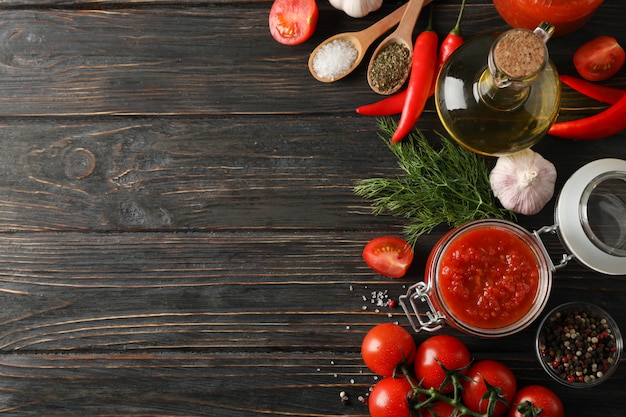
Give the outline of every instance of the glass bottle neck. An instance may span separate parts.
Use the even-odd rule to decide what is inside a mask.
[[[480,75],[477,92],[481,101],[490,108],[500,111],[513,111],[519,109],[530,95],[531,85],[542,73],[548,61],[548,52],[545,44],[555,28],[545,21],[538,28],[533,31],[522,29],[512,29],[499,36],[491,47],[488,57],[488,67]]]
[[[487,106],[498,111],[514,111],[521,107],[529,96],[531,87],[530,82],[526,83],[515,83],[500,88],[496,83],[493,76],[488,68],[482,73],[477,83],[477,94],[479,99]]]

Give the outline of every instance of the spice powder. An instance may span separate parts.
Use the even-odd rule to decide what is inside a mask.
[[[383,48],[373,60],[369,75],[372,86],[381,93],[394,91],[405,79],[408,73],[411,57],[411,51],[403,44],[397,42],[393,42]]]

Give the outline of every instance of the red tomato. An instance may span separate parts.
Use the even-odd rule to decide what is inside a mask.
[[[412,388],[408,381],[404,378],[398,378],[386,377],[377,383],[370,394],[368,402],[368,406],[371,417],[410,417],[409,399],[412,392]]]
[[[283,44],[290,45],[294,45],[302,43],[309,39],[315,31],[319,12],[315,0],[275,0],[270,10],[269,19],[269,25],[270,31],[275,40]]]
[[[375,238],[368,242],[363,251],[363,257],[367,264],[376,272],[391,278],[400,278],[405,275],[413,260],[413,249],[406,241],[400,238],[391,236],[384,236]]]
[[[492,417],[497,417],[502,415],[508,410],[508,406],[514,398],[517,387],[517,382],[515,377],[511,370],[503,364],[497,361],[489,360],[483,360],[473,363],[466,375],[471,379],[462,381],[463,393],[463,401],[467,407],[476,412],[482,413],[486,413],[488,408],[489,400],[482,398],[488,390],[485,381],[491,386],[498,388],[501,396],[507,403],[497,400]]]
[[[471,361],[471,355],[464,343],[455,337],[446,335],[437,335],[429,338],[422,342],[417,349],[414,361],[414,370],[417,380],[422,382],[423,388],[432,388],[439,389],[446,378],[446,374],[442,366],[449,370],[457,370],[467,367]],[[453,385],[448,383],[439,391],[445,394],[449,393],[453,391]],[[461,372],[466,373],[467,369]]]
[[[508,415],[510,417],[522,417],[526,415],[539,415],[542,417],[564,417],[564,407],[559,397],[552,391],[544,386],[536,385],[531,385],[525,387],[518,391],[513,400]],[[533,413],[525,415],[524,411],[534,409],[541,409],[541,413],[537,414],[537,410]]]
[[[600,81],[608,79],[617,73],[625,63],[626,57],[625,51],[619,44],[615,38],[608,36],[601,36],[585,43],[577,49],[573,57],[573,63],[579,74],[584,78],[590,81]]]
[[[421,409],[421,417],[449,417],[456,416],[456,409],[451,405],[445,402],[441,401],[436,401],[430,406],[426,409]]]
[[[399,365],[412,363],[416,348],[415,342],[412,336],[409,332],[399,325],[391,323],[385,323],[377,325],[368,331],[362,342],[361,351],[362,356],[365,363],[371,371],[383,376],[392,376]]]

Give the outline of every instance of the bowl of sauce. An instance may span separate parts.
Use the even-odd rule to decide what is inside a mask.
[[[555,31],[554,36],[561,36],[572,32],[584,25],[591,17],[595,11],[603,2],[603,0],[493,0],[493,4],[500,15],[506,23],[515,28],[524,28],[532,30],[542,22],[547,21],[555,26]]]
[[[503,337],[523,330],[539,317],[547,302],[551,290],[553,265],[542,243],[532,233],[512,222],[494,219],[473,221],[450,231],[439,240],[432,251],[427,262],[424,281],[411,286],[406,295],[400,296],[400,301],[415,331],[435,331],[447,324],[466,333],[482,337]]]

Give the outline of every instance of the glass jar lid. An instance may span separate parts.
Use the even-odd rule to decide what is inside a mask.
[[[626,274],[626,160],[608,158],[594,161],[582,167],[567,180],[561,192],[555,208],[555,219],[561,241],[579,262],[596,271],[612,275]]]

